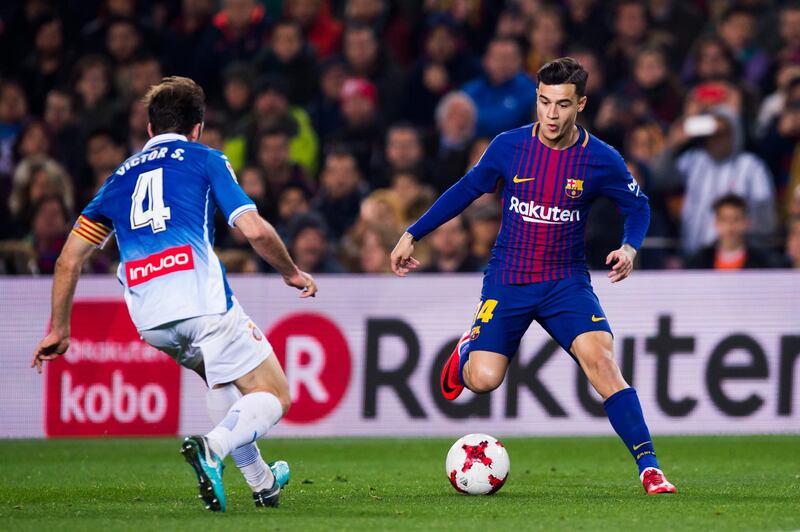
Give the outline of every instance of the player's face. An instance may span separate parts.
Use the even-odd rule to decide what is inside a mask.
[[[549,141],[556,143],[570,134],[577,118],[578,112],[582,111],[586,103],[586,96],[579,97],[576,93],[576,86],[572,84],[547,85],[540,83],[537,90],[537,116],[540,123],[540,134]]]

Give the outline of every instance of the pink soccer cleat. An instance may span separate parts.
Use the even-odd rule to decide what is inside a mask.
[[[675,493],[676,489],[674,485],[667,481],[662,471],[659,469],[653,467],[649,467],[643,471],[640,477],[644,488],[647,494]]]

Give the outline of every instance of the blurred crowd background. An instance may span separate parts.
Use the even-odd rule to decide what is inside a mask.
[[[227,153],[243,188],[278,231],[302,270],[319,273],[389,271],[389,253],[402,232],[477,161],[494,134],[535,121],[535,73],[543,63],[565,54],[574,57],[589,71],[588,104],[579,123],[622,153],[632,174],[651,199],[652,225],[638,260],[647,269],[800,267],[800,2],[687,0],[560,0],[27,0],[0,4],[0,274],[49,274],[77,214],[117,166],[147,142],[147,114],[140,97],[166,75],[189,76],[202,85],[209,100],[202,142]],[[417,246],[425,272],[480,272],[488,259],[502,216],[497,196],[486,195]],[[623,222],[614,205],[601,199],[595,204],[587,229],[587,260],[592,268],[605,269],[605,256],[620,243]],[[218,221],[215,244],[229,272],[269,271],[239,232]],[[119,259],[112,242],[86,265],[89,273],[113,272]]]

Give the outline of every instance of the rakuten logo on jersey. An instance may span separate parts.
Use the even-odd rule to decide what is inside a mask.
[[[527,222],[559,225],[569,222],[580,221],[580,211],[577,209],[563,209],[557,206],[552,206],[546,207],[533,201],[522,201],[514,195],[509,203],[509,210],[522,215],[523,220]]]
[[[45,431],[48,436],[140,435],[174,435],[178,429],[180,386],[180,368],[169,357],[143,342],[131,321],[124,302],[75,302],[73,309],[70,349],[60,358],[46,365],[45,406]]]
[[[273,325],[267,336],[286,374],[292,399],[292,407],[283,419],[290,422],[301,423],[309,423],[328,416],[339,404],[347,391],[351,374],[351,354],[346,340],[337,325],[323,315],[309,313],[292,314]]]
[[[180,247],[171,248],[159,253],[151,255],[143,259],[127,262],[125,266],[127,282],[129,287],[135,286],[164,275],[178,271],[192,270],[194,267],[192,249],[190,245],[178,246]]]

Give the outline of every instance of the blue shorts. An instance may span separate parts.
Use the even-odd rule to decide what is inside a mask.
[[[469,346],[470,351],[487,351],[499,353],[511,358],[516,354],[522,337],[535,319],[568,354],[575,338],[583,333],[593,331],[611,331],[609,323],[591,286],[589,274],[581,272],[563,279],[518,285],[507,285],[490,283],[485,276],[481,297],[481,302],[472,327]]]

